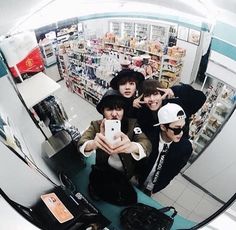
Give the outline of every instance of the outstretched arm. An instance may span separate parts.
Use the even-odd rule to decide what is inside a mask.
[[[202,107],[206,100],[206,96],[205,95],[202,91],[194,89],[191,85],[185,84],[180,84],[182,85],[178,85],[171,87],[171,88],[174,94],[174,96],[180,98],[180,99],[183,104],[184,109],[188,114],[190,116],[195,113]]]

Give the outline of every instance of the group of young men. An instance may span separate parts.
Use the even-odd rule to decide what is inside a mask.
[[[142,74],[133,70],[128,69],[124,69],[114,76],[110,83],[111,89],[108,90],[97,105],[97,111],[103,115],[103,119],[98,121],[92,121],[88,129],[82,135],[78,145],[79,151],[85,156],[89,156],[96,151],[96,165],[109,166],[119,171],[125,172],[126,177],[135,183],[143,191],[150,196],[166,187],[170,182],[180,171],[186,164],[192,152],[192,146],[188,138],[189,118],[201,108],[206,99],[205,95],[200,91],[186,84],[177,85],[167,89],[163,88],[158,80],[150,79],[145,80]],[[110,120],[121,120],[121,131],[116,134],[114,143],[110,143],[105,136],[104,129],[105,119]]]

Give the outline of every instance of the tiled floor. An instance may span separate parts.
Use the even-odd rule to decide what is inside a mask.
[[[178,214],[186,218],[195,222],[201,222],[212,214],[223,205],[214,199],[192,184],[180,175],[177,175],[166,188],[157,194],[153,195],[153,199],[157,200],[161,204],[164,206],[174,206],[178,212]],[[77,95],[71,92],[66,87],[64,81],[60,81],[61,88],[55,92],[55,96],[59,98],[61,101],[69,118],[69,122],[77,127],[81,132],[88,127],[92,120],[100,119],[101,115],[97,112],[95,107]],[[46,70],[46,74],[55,80],[60,79],[56,64],[55,65]]]

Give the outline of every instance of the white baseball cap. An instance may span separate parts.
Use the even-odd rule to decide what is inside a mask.
[[[158,117],[159,123],[154,125],[155,126],[157,126],[161,124],[166,124],[174,122],[179,120],[187,118],[186,117],[186,115],[182,107],[174,103],[167,103],[167,104],[161,107],[158,112]]]

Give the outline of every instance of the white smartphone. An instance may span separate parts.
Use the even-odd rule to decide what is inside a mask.
[[[110,143],[113,144],[115,140],[115,137],[113,137],[117,134],[116,133],[121,131],[121,124],[120,120],[105,120],[105,136]]]

